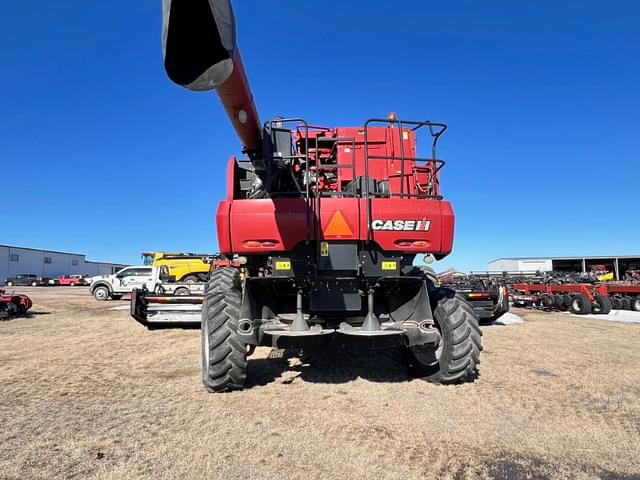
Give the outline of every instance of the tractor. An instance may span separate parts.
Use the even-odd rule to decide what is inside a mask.
[[[147,328],[189,327],[202,329],[202,382],[211,393],[243,389],[247,378],[248,358],[257,345],[279,348],[317,349],[331,343],[348,346],[360,343],[376,348],[401,348],[414,375],[435,383],[452,384],[475,379],[480,358],[481,334],[473,307],[451,289],[439,287],[431,270],[414,266],[416,256],[427,253],[440,260],[453,250],[454,215],[451,203],[442,198],[440,175],[444,162],[436,156],[436,146],[448,125],[424,120],[402,120],[394,114],[381,118],[371,118],[354,127],[322,127],[301,118],[274,118],[261,124],[235,38],[235,20],[229,0],[164,0],[163,36],[164,66],[171,81],[196,92],[215,89],[244,148],[242,157],[230,156],[227,165],[227,193],[217,208],[216,223],[220,252],[242,263],[243,277],[237,267],[213,269],[203,296],[171,297],[138,290],[132,297],[131,315]],[[417,139],[427,142],[429,155],[418,156]]]

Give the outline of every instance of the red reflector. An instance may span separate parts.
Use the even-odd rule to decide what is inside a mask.
[[[250,248],[257,248],[261,247],[266,248],[271,248],[275,247],[280,243],[276,240],[247,240],[243,242],[243,246]]]
[[[414,241],[408,240],[397,240],[393,243],[397,246],[401,247],[424,248],[429,246],[431,242],[424,240],[418,240]]]

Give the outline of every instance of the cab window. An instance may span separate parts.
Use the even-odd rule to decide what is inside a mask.
[[[135,272],[131,274],[133,275],[136,276],[147,276],[151,275],[152,268],[136,268],[135,269],[131,269]]]
[[[118,272],[117,276],[118,278],[122,278],[130,276],[135,275],[134,270],[136,269],[124,269],[119,272]]]

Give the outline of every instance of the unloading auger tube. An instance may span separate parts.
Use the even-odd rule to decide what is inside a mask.
[[[231,122],[247,152],[260,151],[262,145],[261,126],[258,114],[236,42],[235,20],[230,2],[226,0],[163,0],[163,26],[162,39],[165,70],[170,79],[177,84],[193,91],[201,91],[216,90]]]

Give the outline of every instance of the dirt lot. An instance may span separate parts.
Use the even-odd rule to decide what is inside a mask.
[[[80,287],[24,289],[35,301],[33,317],[0,322],[0,479],[100,478],[111,479],[146,478],[337,478],[534,478],[640,478],[640,324],[627,324],[518,310],[527,322],[517,325],[485,327],[481,375],[475,383],[448,388],[411,379],[394,353],[361,354],[335,351],[323,362],[308,365],[297,358],[269,360],[270,349],[258,349],[250,364],[251,388],[241,393],[208,395],[200,384],[199,331],[148,332],[129,318],[125,302],[96,302]]]

